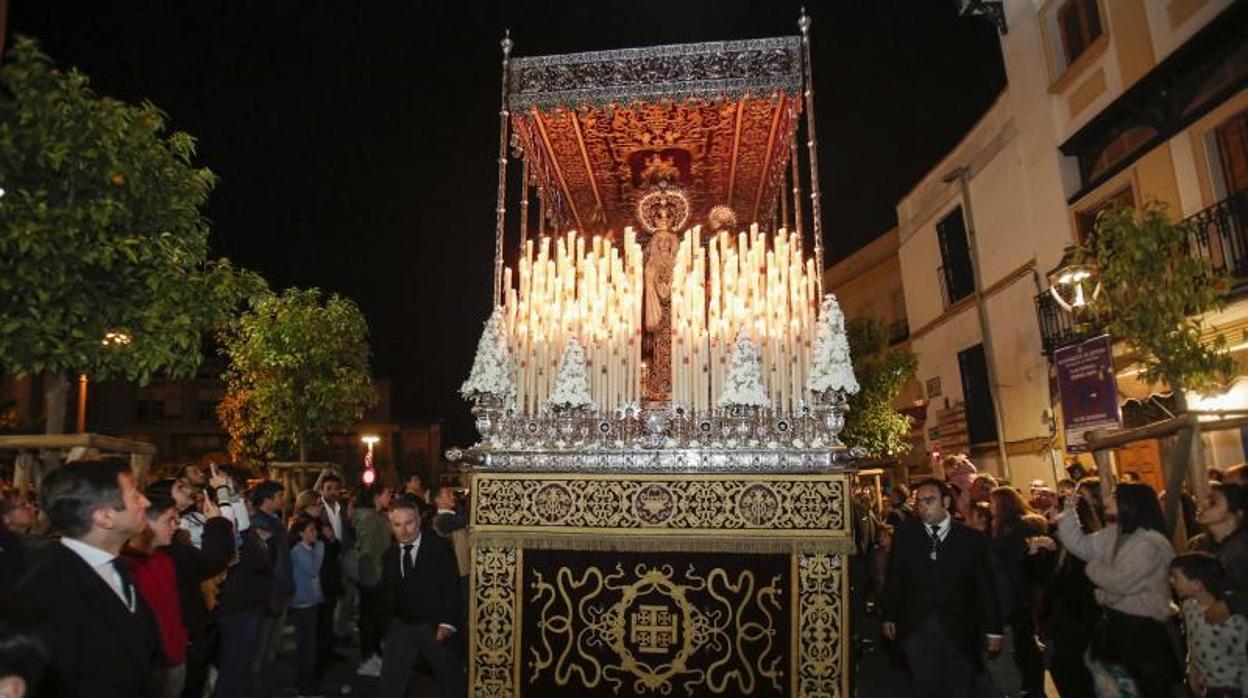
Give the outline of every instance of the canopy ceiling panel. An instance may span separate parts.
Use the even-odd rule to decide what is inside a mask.
[[[594,233],[636,224],[635,209],[640,195],[662,182],[685,190],[691,204],[692,222],[704,221],[711,208],[724,203],[732,207],[743,224],[769,216],[788,160],[789,145],[801,107],[802,71],[800,38],[784,37],[762,40],[708,43],[514,59],[510,75],[509,104],[514,132],[543,198],[559,227]]]

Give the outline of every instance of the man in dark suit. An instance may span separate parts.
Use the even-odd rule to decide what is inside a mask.
[[[422,534],[421,518],[415,504],[404,497],[393,500],[388,516],[396,543],[387,550],[383,562],[381,589],[382,616],[389,619],[379,692],[380,698],[402,698],[406,695],[416,659],[421,656],[432,667],[442,698],[463,698],[466,692],[466,679],[463,669],[450,649],[448,641],[457,630],[455,626],[459,603],[458,576],[454,557],[445,541],[435,534]]]
[[[916,692],[919,698],[961,698],[971,696],[977,675],[981,672],[981,656],[985,641],[990,653],[1001,651],[1002,620],[993,581],[988,541],[984,535],[952,519],[948,511],[953,499],[946,483],[931,478],[920,483],[915,489],[917,519],[906,520],[896,531],[886,573],[883,634],[897,641],[908,659]]]
[[[41,493],[42,504],[53,527],[63,535],[21,581],[16,591],[43,619],[43,636],[51,651],[52,663],[42,695],[87,698],[128,698],[155,695],[154,671],[159,655],[159,638],[154,618],[136,588],[129,572],[118,556],[125,542],[148,526],[144,511],[149,503],[133,482],[128,463],[120,460],[70,463],[44,477]]]

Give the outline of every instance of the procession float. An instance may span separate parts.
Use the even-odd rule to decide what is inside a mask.
[[[461,395],[472,403],[481,442],[447,453],[465,472],[471,492],[470,682],[473,696],[846,696],[847,556],[850,551],[851,452],[839,441],[848,396],[856,390],[841,313],[833,297],[822,295],[823,246],[808,18],[801,16],[798,36],[516,58],[504,38],[493,306]],[[519,169],[519,193],[507,186]]]

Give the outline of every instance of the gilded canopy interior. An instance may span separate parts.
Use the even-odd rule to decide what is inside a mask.
[[[802,65],[800,37],[782,37],[758,40],[704,43],[513,59],[509,80],[509,104],[514,134],[557,228],[596,233],[636,224],[636,209],[640,196],[661,182],[681,187],[690,202],[690,224],[705,222],[711,207],[727,204],[742,224],[767,220],[775,207],[801,107]]]

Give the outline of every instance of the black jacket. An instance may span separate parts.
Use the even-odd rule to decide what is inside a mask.
[[[203,630],[209,619],[201,584],[226,570],[234,555],[234,537],[232,523],[223,517],[212,517],[205,522],[200,549],[187,542],[176,542],[161,548],[172,560],[176,571],[179,601],[183,622],[189,634],[193,637]]]
[[[225,614],[256,610],[268,610],[272,602],[273,588],[273,554],[270,549],[274,540],[264,541],[250,528],[243,535],[236,562],[229,568],[218,597],[218,613]]]
[[[41,632],[51,651],[52,662],[38,695],[42,698],[132,698],[156,695],[154,672],[160,659],[159,638],[155,618],[139,594],[135,594],[136,610],[131,612],[107,583],[75,552],[58,543],[51,548],[19,583],[17,590],[20,598],[31,605],[43,620]]]
[[[272,554],[273,606],[277,608],[282,606],[294,596],[293,568],[290,553],[291,544],[281,517],[257,509],[252,515],[251,522],[253,528],[257,527],[267,530],[271,535],[268,543]]]
[[[987,536],[956,521],[951,521],[949,532],[938,548],[936,560],[931,560],[932,543],[926,529],[919,519],[905,521],[897,530],[890,553],[886,576],[884,602],[884,621],[897,624],[899,642],[903,641],[931,616],[936,615],[952,644],[968,657],[977,660],[980,655],[986,634],[1002,635],[1002,619],[994,584]]]
[[[429,623],[434,625],[443,624],[454,626],[459,615],[459,579],[453,554],[445,540],[430,531],[421,535],[413,570],[407,577],[402,577],[400,571],[400,547],[397,543],[388,548],[382,561],[381,604],[383,617],[396,619],[411,624]]]
[[[1248,616],[1248,524],[1244,524],[1218,543],[1207,532],[1197,536],[1189,543],[1189,550],[1207,552],[1216,556],[1222,562],[1227,574],[1226,583],[1227,588],[1226,599],[1229,609],[1235,614]]]

